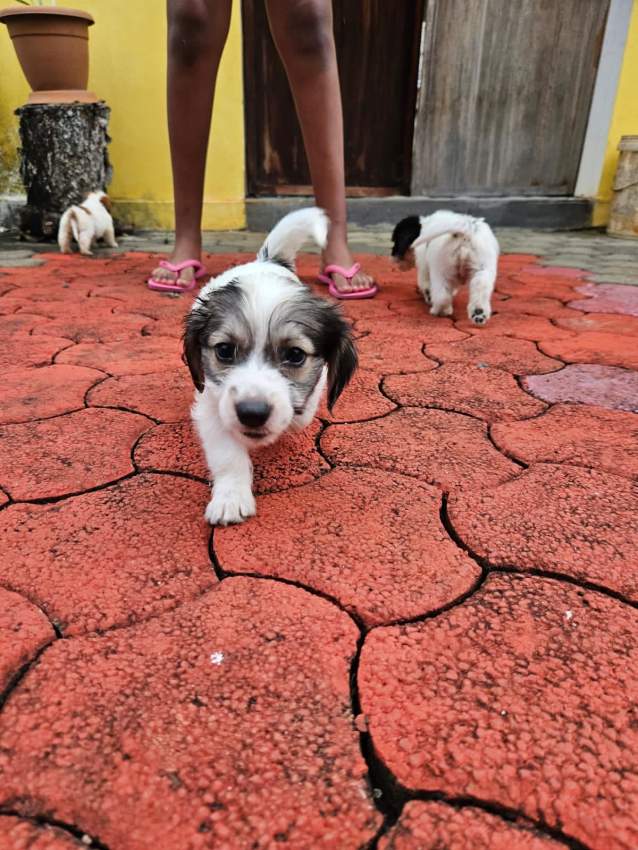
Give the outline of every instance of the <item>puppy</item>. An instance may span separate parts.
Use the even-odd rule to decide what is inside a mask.
[[[70,253],[73,237],[79,245],[80,253],[88,256],[92,255],[91,248],[95,241],[103,239],[108,247],[118,247],[115,239],[113,221],[110,213],[111,207],[111,202],[108,196],[102,191],[97,191],[89,194],[81,204],[69,207],[61,217],[58,230],[58,244],[62,253]]]
[[[452,299],[461,283],[468,282],[469,289],[468,317],[476,325],[486,324],[491,315],[491,297],[496,279],[499,245],[491,229],[484,220],[467,215],[442,210],[426,217],[411,216],[397,223],[392,235],[393,243],[392,256],[398,260],[400,267],[409,268],[416,263],[418,286],[433,316],[448,316],[453,314]]]
[[[205,516],[208,523],[222,525],[241,522],[257,512],[252,490],[251,450],[274,443],[287,429],[301,430],[312,421],[326,383],[330,410],[356,370],[357,357],[349,326],[336,306],[312,294],[294,272],[295,255],[309,236],[321,247],[325,246],[329,221],[321,209],[311,208],[293,212],[281,220],[269,235],[254,261],[228,270],[208,282],[194,303],[185,323],[184,353],[196,390],[192,415],[214,483]]]

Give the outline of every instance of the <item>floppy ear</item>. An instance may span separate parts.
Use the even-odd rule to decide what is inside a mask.
[[[194,385],[199,392],[204,392],[204,375],[202,361],[202,347],[209,317],[203,310],[193,310],[185,317],[185,327],[183,339],[183,359],[189,368]]]
[[[112,208],[112,204],[111,200],[108,195],[104,194],[100,199],[100,203],[104,206],[109,213],[111,213]]]
[[[327,402],[329,411],[332,411],[334,405],[354,374],[358,364],[358,358],[351,332],[346,322],[341,319],[341,326],[334,349],[328,356],[328,387]]]
[[[399,259],[403,259],[409,248],[414,247],[413,243],[417,240],[421,232],[421,219],[417,216],[409,216],[398,222],[394,229],[392,236],[393,245],[392,252],[392,256]]]

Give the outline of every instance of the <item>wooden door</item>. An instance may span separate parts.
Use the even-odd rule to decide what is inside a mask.
[[[412,184],[414,195],[570,195],[574,191],[605,24],[610,0],[427,0],[426,27],[421,86],[418,99]]]
[[[345,157],[348,194],[391,194],[409,191],[410,186],[412,143],[423,0],[333,0],[334,27],[345,119]],[[263,0],[243,0],[244,78],[246,112],[247,190],[249,195],[280,194],[312,194],[303,143],[286,76],[270,34]]]

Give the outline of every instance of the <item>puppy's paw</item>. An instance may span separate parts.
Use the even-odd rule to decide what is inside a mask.
[[[434,316],[451,316],[453,313],[453,306],[451,303],[447,304],[443,304],[433,305],[430,310],[430,314]]]
[[[486,324],[491,315],[491,310],[488,305],[487,308],[479,306],[470,306],[468,308],[468,316],[470,320],[473,323],[478,326]]]
[[[419,289],[420,292],[423,297],[426,304],[430,306],[431,302],[430,290],[426,288],[427,289]]]
[[[208,504],[204,515],[207,522],[212,525],[225,525],[241,523],[246,519],[256,514],[256,502],[250,489],[232,489],[223,487],[214,489],[212,498]]]

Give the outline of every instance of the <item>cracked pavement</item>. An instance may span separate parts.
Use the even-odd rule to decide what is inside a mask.
[[[141,252],[101,254],[96,259],[18,252],[0,274],[0,847],[16,850],[165,850],[310,850],[558,850],[634,850],[638,845],[638,312],[635,289],[590,276],[585,248],[570,249],[566,236],[560,267],[532,250],[502,255],[492,321],[478,329],[465,318],[466,294],[457,295],[454,318],[431,318],[416,291],[414,273],[398,273],[384,256],[358,256],[383,285],[379,298],[343,304],[357,335],[362,367],[330,416],[324,409],[312,427],[254,456],[259,515],[242,526],[213,530],[203,522],[208,474],[189,420],[192,386],[180,352],[181,323],[192,297],[149,293],[143,281],[156,258]],[[246,255],[214,252],[205,257],[213,275]],[[302,255],[298,272],[311,283],[317,257]],[[604,249],[606,275],[613,249]]]

